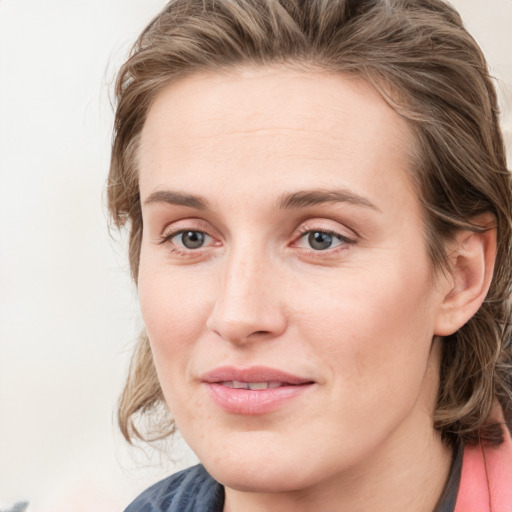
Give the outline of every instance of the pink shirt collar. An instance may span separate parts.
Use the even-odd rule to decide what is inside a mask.
[[[498,446],[467,446],[464,450],[461,477],[455,512],[512,512],[512,441],[510,433],[505,426],[504,442]],[[499,410],[498,421],[503,421],[503,414]]]

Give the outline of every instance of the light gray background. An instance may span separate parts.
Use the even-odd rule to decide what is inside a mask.
[[[0,0],[0,509],[24,498],[31,501],[30,512],[110,512],[121,509],[140,491],[175,468],[165,454],[128,450],[116,429],[113,416],[131,348],[141,324],[137,308],[136,293],[129,280],[124,246],[109,237],[103,197],[108,164],[112,113],[109,100],[112,78],[138,32],[166,2],[159,0]],[[510,152],[512,88],[512,0],[454,0],[469,27],[486,52],[494,72],[502,81],[500,86]],[[191,463],[193,459],[178,440],[172,452],[178,467]]]

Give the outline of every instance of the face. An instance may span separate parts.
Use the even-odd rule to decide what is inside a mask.
[[[143,131],[139,155],[140,183],[144,224],[138,285],[141,307],[163,393],[182,435],[214,477],[232,489],[270,491],[306,489],[343,475],[347,478],[409,450],[413,450],[419,435],[433,435],[431,415],[436,400],[438,355],[432,344],[444,289],[433,277],[424,240],[421,211],[409,177],[412,137],[407,125],[365,81],[333,74],[278,68],[247,68],[224,74],[187,77],[161,92],[151,107]]]

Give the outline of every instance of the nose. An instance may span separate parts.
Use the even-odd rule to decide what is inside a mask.
[[[284,305],[280,299],[282,295],[281,283],[276,274],[277,269],[267,258],[250,250],[232,251],[225,261],[214,304],[207,322],[207,328],[215,333],[223,339],[234,344],[247,344],[257,340],[271,339],[279,336],[286,330],[287,322]]]

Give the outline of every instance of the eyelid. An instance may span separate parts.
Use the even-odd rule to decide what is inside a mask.
[[[170,233],[166,235],[163,235],[159,243],[164,244],[183,234],[188,232],[201,233],[206,237],[214,241],[214,238],[206,232],[198,229],[190,229],[184,228]],[[195,251],[200,248],[195,249],[191,249],[184,247],[181,248],[184,250],[188,250]],[[203,246],[199,247],[203,249]],[[208,246],[204,246],[205,249]]]
[[[333,222],[326,219],[311,219],[300,225],[297,229],[298,234],[293,239],[291,246],[298,248],[305,253],[319,258],[332,256],[341,251],[346,250],[349,246],[357,243],[358,236],[353,231],[348,229],[336,228],[332,226]],[[338,239],[340,243],[322,250],[314,249],[310,247],[300,247],[299,244],[304,237],[313,232],[319,232],[327,234]],[[338,222],[335,223],[339,226]]]
[[[339,222],[326,219],[319,218],[305,221],[295,229],[298,233],[297,239],[304,235],[304,234],[316,231],[331,234],[344,240],[351,243],[355,243],[359,237],[357,233],[353,230],[341,225]]]
[[[169,237],[169,235],[176,234],[180,232],[187,231],[199,231],[209,235],[215,238],[215,236],[211,234],[214,231],[209,223],[199,218],[182,218],[168,223],[164,226],[159,237],[162,238]]]
[[[305,247],[302,249],[316,253],[328,254],[329,252],[333,252],[337,250],[342,246],[345,246],[356,242],[337,232],[332,231],[328,230],[314,229],[313,230],[309,230],[302,234],[296,239],[295,243],[297,244],[303,239],[304,239],[312,233],[320,233],[328,235],[335,239],[337,239],[339,243],[325,249],[314,249],[310,247]]]
[[[223,244],[219,241],[220,237],[212,227],[211,224],[199,218],[184,218],[173,221],[164,226],[156,242],[159,245],[166,246],[169,253],[177,255],[181,257],[195,258],[210,252],[215,247]],[[209,239],[205,244],[197,248],[188,248],[172,240],[181,234],[189,231],[194,232],[199,232],[205,235]]]

